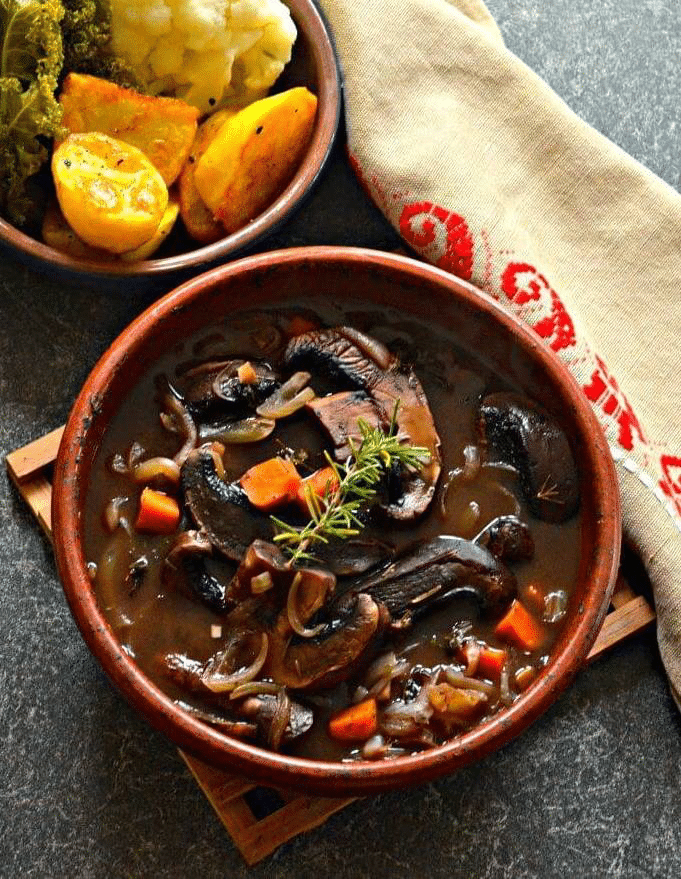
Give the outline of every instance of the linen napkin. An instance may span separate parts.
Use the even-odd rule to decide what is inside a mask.
[[[681,196],[571,112],[564,102],[506,47],[489,11],[479,0],[391,0],[319,0],[335,36],[344,77],[349,154],[355,170],[370,196],[405,240],[427,260],[471,282],[525,320],[571,369],[604,426],[619,473],[626,537],[641,556],[653,584],[661,653],[677,703],[681,706],[681,384],[678,376],[681,332]]]

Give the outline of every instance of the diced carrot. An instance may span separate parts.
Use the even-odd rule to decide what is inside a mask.
[[[545,642],[547,633],[541,623],[533,617],[519,600],[515,599],[506,614],[495,627],[495,634],[502,640],[521,650],[530,652],[539,649]]]
[[[135,524],[136,530],[160,534],[169,534],[175,531],[180,521],[181,513],[179,505],[176,499],[162,492],[153,489],[145,486],[141,495],[138,515]]]
[[[274,457],[254,466],[244,473],[240,480],[240,484],[252,505],[266,512],[296,499],[301,480],[293,462],[279,457]]]
[[[338,486],[338,479],[333,468],[329,466],[319,470],[302,480],[297,492],[296,501],[305,515],[309,514],[308,505],[306,495],[306,487],[309,486],[316,496],[321,499],[326,495],[327,491],[330,493],[336,490]]]
[[[375,699],[371,698],[345,708],[330,718],[328,725],[329,735],[336,740],[345,742],[362,741],[367,739],[374,735],[377,729],[377,703]]]
[[[245,384],[254,384],[257,380],[257,374],[253,366],[250,362],[246,362],[237,368],[237,376],[240,383]]]
[[[477,672],[478,676],[494,681],[499,680],[505,663],[507,659],[507,651],[503,649],[495,648],[485,645],[481,650],[479,657]]]
[[[291,337],[294,337],[318,328],[318,324],[317,324],[311,320],[300,315],[294,315],[291,319],[288,326],[288,332]]]
[[[532,581],[522,589],[522,596],[527,605],[536,613],[540,615],[543,613],[544,609],[545,596],[546,592],[543,584],[537,581]]]

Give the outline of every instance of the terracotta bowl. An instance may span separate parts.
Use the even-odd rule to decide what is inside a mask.
[[[336,247],[314,247],[280,251],[247,258],[205,273],[162,298],[131,324],[98,363],[82,389],[69,418],[56,465],[53,510],[54,542],[58,567],[69,604],[86,641],[112,681],[153,726],[167,734],[178,746],[210,763],[267,783],[335,795],[373,793],[433,779],[479,759],[508,742],[550,706],[584,663],[607,609],[617,572],[620,541],[620,511],[616,477],[606,441],[584,395],[563,365],[537,336],[477,289],[439,270],[407,258],[366,250]],[[88,575],[83,550],[83,505],[95,456],[120,401],[153,364],[168,342],[209,328],[213,316],[227,316],[245,303],[258,309],[285,302],[292,295],[342,303],[349,310],[390,305],[437,322],[452,331],[465,349],[482,353],[551,411],[560,413],[579,460],[582,500],[582,551],[574,601],[549,662],[536,680],[511,706],[478,727],[432,750],[383,762],[334,763],[295,758],[273,753],[228,737],[189,716],[159,690],[124,651],[98,607]]]
[[[66,275],[109,286],[118,279],[125,278],[124,286],[128,287],[135,278],[145,287],[161,283],[171,277],[178,281],[260,245],[266,237],[276,231],[303,202],[312,190],[328,160],[339,126],[341,106],[341,81],[334,46],[327,26],[313,0],[286,0],[298,29],[298,34],[291,61],[273,88],[273,92],[301,85],[309,88],[318,96],[318,112],[313,136],[304,158],[293,179],[272,205],[244,228],[210,245],[202,246],[188,237],[184,231],[174,231],[162,248],[158,258],[130,264],[80,260],[59,252],[0,218],[0,243],[33,268],[50,272],[57,271]]]

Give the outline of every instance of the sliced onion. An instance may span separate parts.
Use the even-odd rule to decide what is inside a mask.
[[[192,417],[189,412],[179,399],[169,392],[164,399],[164,405],[166,410],[174,417],[175,421],[179,428],[178,433],[185,438],[183,444],[173,459],[179,466],[182,466],[189,454],[196,446],[198,437],[198,433],[196,425]]]
[[[505,662],[502,668],[500,676],[500,701],[506,706],[511,705],[515,698],[515,696],[512,692],[510,686],[510,674],[509,663]]]
[[[130,539],[125,529],[119,526],[114,533],[105,547],[97,567],[96,579],[99,602],[104,610],[108,612],[113,629],[118,629],[132,625],[132,621],[120,608],[120,585],[123,581],[122,571],[128,569],[130,563],[131,551]]]
[[[353,704],[357,704],[363,701],[368,697],[369,693],[368,689],[364,685],[359,685],[356,689],[351,700]]]
[[[400,701],[394,703],[385,709],[381,722],[381,727],[386,734],[397,738],[414,733],[421,726],[427,725],[433,713],[432,705],[422,703],[418,698],[412,702],[405,703]]]
[[[261,417],[252,417],[218,426],[207,426],[200,429],[200,440],[217,440],[228,445],[232,444],[251,443],[258,442],[268,437],[274,430],[276,423],[273,419]]]
[[[493,693],[495,688],[491,685],[483,681],[465,675],[452,667],[447,666],[444,670],[444,674],[447,681],[454,686],[463,689],[470,689],[478,691],[489,696]]]
[[[261,635],[261,645],[259,653],[251,665],[237,672],[227,675],[223,675],[213,670],[214,662],[202,675],[200,680],[213,692],[219,693],[232,691],[238,685],[254,680],[262,669],[266,661],[269,647],[269,637],[264,631]],[[218,665],[223,657],[219,657]]]
[[[313,628],[307,628],[301,620],[297,608],[297,598],[300,585],[303,580],[303,575],[299,570],[294,577],[289,590],[287,600],[287,613],[289,624],[295,633],[304,638],[311,638],[315,636],[325,628],[325,624],[321,623]]]
[[[476,478],[480,471],[481,465],[481,459],[479,449],[476,445],[466,445],[463,451],[464,459],[464,464],[460,474],[463,481],[471,481]]]
[[[275,710],[270,726],[268,736],[268,743],[272,750],[278,751],[290,721],[291,711],[291,700],[282,686],[277,694]]]
[[[159,456],[148,459],[137,464],[134,468],[132,474],[135,481],[139,483],[149,483],[155,480],[160,479],[173,486],[179,485],[180,479],[180,467],[173,459],[166,457]]]
[[[120,526],[123,519],[122,509],[129,500],[129,498],[120,496],[111,499],[108,503],[104,511],[104,523],[108,531],[112,533]]]
[[[568,603],[568,598],[567,593],[563,590],[558,590],[545,596],[544,603],[544,609],[542,617],[543,621],[550,624],[554,624],[564,617],[567,611]]]
[[[382,759],[385,755],[388,748],[382,735],[376,734],[366,741],[361,750],[362,757],[367,760]]]
[[[364,678],[364,682],[365,686],[372,689],[380,684],[379,690],[387,683],[403,675],[408,671],[410,664],[406,659],[398,659],[395,652],[391,651],[382,655],[369,666]]]
[[[465,674],[468,676],[473,676],[477,671],[482,650],[480,643],[476,640],[470,640],[465,643],[462,651],[466,660],[466,665]]]
[[[277,695],[281,689],[280,685],[272,682],[262,681],[252,681],[237,686],[229,695],[229,700],[235,700],[249,696],[268,695]]]
[[[262,417],[278,419],[292,414],[315,396],[314,391],[306,386],[312,376],[307,372],[301,371],[294,374],[271,395],[262,402],[256,409],[256,413]]]

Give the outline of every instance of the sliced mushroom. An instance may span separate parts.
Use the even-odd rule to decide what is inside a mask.
[[[230,587],[230,592],[236,600],[240,600],[253,594],[252,581],[264,574],[269,574],[274,588],[279,594],[284,593],[290,585],[293,574],[292,570],[281,550],[273,543],[256,538],[248,547],[244,553]]]
[[[511,464],[518,472],[522,491],[532,513],[544,521],[558,523],[568,520],[576,513],[579,505],[579,477],[575,461],[567,436],[555,418],[533,401],[512,392],[492,393],[483,399],[479,410],[477,429],[488,460]]]
[[[503,515],[495,518],[482,529],[474,539],[475,543],[485,547],[497,558],[503,561],[511,561],[528,560],[533,558],[535,547],[533,538],[527,525],[514,515]]]
[[[248,362],[242,359],[208,361],[187,370],[178,376],[175,385],[192,413],[199,417],[206,417],[216,410],[235,416],[243,414],[246,410],[253,409],[276,389],[279,383],[277,376],[267,364],[251,362],[256,378],[254,382],[242,382],[238,371]]]
[[[290,626],[285,615],[280,615],[271,638],[267,671],[278,683],[296,690],[326,689],[349,677],[362,661],[367,658],[378,636],[387,622],[387,613],[369,595],[357,595],[346,616],[335,625],[329,627],[331,634],[320,639],[291,642]]]
[[[217,728],[222,732],[239,739],[254,739],[258,733],[258,724],[242,720],[236,720],[221,715],[214,711],[206,711],[183,701],[175,699],[175,703],[189,714],[201,721]]]
[[[315,557],[321,561],[334,574],[339,577],[355,577],[365,573],[381,564],[386,562],[394,556],[395,550],[393,546],[378,540],[369,538],[365,539],[356,539],[331,541],[327,544],[321,543],[314,548]]]
[[[413,445],[426,447],[430,457],[419,472],[402,473],[401,492],[398,497],[384,505],[385,512],[392,518],[409,521],[423,514],[432,500],[441,469],[440,442],[423,388],[412,370],[405,372],[400,371],[398,362],[380,342],[351,328],[341,327],[308,332],[294,338],[290,341],[285,352],[284,361],[289,366],[307,365],[320,370],[342,386],[363,392],[370,398],[380,413],[382,422],[389,424],[396,411],[396,429],[399,436]]]
[[[388,429],[390,421],[374,400],[362,391],[346,391],[315,399],[307,403],[306,407],[317,419],[334,445],[334,458],[343,463],[351,454],[350,439],[359,445],[362,439],[358,424],[360,419],[373,428]]]
[[[471,541],[451,536],[439,536],[409,549],[379,571],[356,581],[350,592],[341,599],[342,606],[355,594],[366,593],[386,607],[394,620],[420,612],[459,593],[473,593],[484,607],[497,608],[509,602],[516,592],[516,581],[511,572],[485,548]]]
[[[272,536],[273,527],[268,517],[253,508],[239,485],[228,482],[220,476],[214,450],[206,447],[200,447],[189,454],[182,468],[182,485],[185,501],[193,520],[212,545],[229,558],[239,562],[247,548],[256,538],[266,539]]]
[[[272,728],[277,716],[278,708],[276,695],[261,694],[256,696],[251,696],[235,707],[236,711],[244,717],[255,722],[263,739],[269,743],[272,738]],[[286,721],[280,741],[285,744],[305,734],[311,728],[314,721],[314,715],[312,709],[294,700],[290,700]]]
[[[180,534],[164,560],[163,575],[165,582],[175,579],[179,570],[185,574],[182,579],[189,587],[194,595],[201,599],[205,604],[218,612],[224,612],[233,604],[228,597],[229,580],[222,582],[206,569],[205,561],[213,554],[213,546],[210,540],[201,532],[190,530]]]

